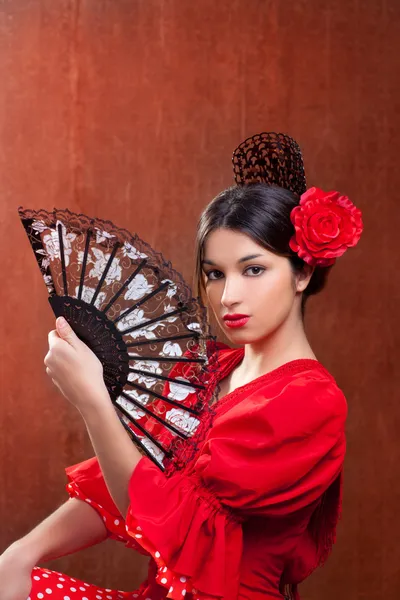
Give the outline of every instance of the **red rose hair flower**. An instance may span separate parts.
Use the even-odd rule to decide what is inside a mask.
[[[326,192],[316,187],[312,187],[301,195],[300,203],[291,211],[291,220],[295,228],[295,234],[289,242],[290,248],[300,256],[308,265],[327,267],[333,265],[337,257],[341,256],[350,247],[354,247],[360,239],[363,228],[361,212],[348,198],[334,191]]]

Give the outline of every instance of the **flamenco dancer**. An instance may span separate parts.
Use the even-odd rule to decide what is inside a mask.
[[[264,133],[245,140],[234,152],[235,186],[223,191],[205,208],[198,225],[196,271],[198,292],[233,346],[219,345],[218,375],[219,395],[213,407],[214,417],[195,456],[182,469],[167,477],[150,459],[139,452],[124,429],[110,401],[99,359],[78,337],[62,317],[49,335],[49,350],[45,358],[46,372],[66,399],[77,408],[85,422],[96,456],[67,469],[69,500],[23,538],[13,543],[0,557],[0,600],[165,600],[248,600],[299,599],[298,584],[325,562],[331,551],[340,514],[345,443],[346,399],[332,376],[317,359],[307,339],[303,322],[306,299],[320,291],[336,259],[358,243],[362,230],[361,213],[346,196],[313,187],[307,190],[300,148],[292,138],[282,134]],[[150,557],[148,577],[139,589],[129,592],[105,589],[35,565],[99,543],[110,537]],[[174,375],[179,377],[183,365],[174,366]]]

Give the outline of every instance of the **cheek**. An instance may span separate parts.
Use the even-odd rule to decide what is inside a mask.
[[[292,305],[295,292],[293,285],[292,276],[280,273],[274,274],[271,273],[271,276],[263,282],[263,283],[252,296],[252,303],[257,312],[257,315],[267,320],[276,318],[278,319],[288,311]]]
[[[209,285],[206,289],[206,293],[207,303],[211,310],[215,312],[216,308],[220,306],[220,304],[222,293],[222,287],[214,283],[213,285]]]

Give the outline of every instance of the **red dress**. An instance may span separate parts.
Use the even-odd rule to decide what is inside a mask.
[[[268,600],[299,597],[297,587],[314,569],[325,561],[335,540],[335,532],[341,505],[341,487],[345,445],[346,399],[332,377],[317,360],[299,359],[285,364],[226,395],[215,406],[215,418],[198,452],[184,469],[168,477],[146,457],[142,458],[133,472],[129,486],[130,506],[124,519],[109,495],[96,458],[67,469],[69,494],[89,503],[102,515],[110,536],[151,557],[148,578],[139,589],[132,592],[104,590],[47,570],[37,569],[33,572],[31,600],[48,597],[65,600],[104,600],[115,599],[162,600],[166,598],[197,600]],[[218,378],[223,379],[243,359],[243,349],[228,349],[221,352]]]

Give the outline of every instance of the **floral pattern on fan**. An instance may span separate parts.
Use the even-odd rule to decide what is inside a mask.
[[[96,354],[102,362],[105,383],[123,424],[137,445],[168,474],[188,463],[209,426],[213,415],[212,405],[217,392],[217,346],[211,333],[201,301],[192,297],[191,291],[183,279],[162,256],[136,235],[117,227],[113,223],[66,210],[31,210],[20,207],[19,213],[49,294],[49,301],[56,316],[65,316],[78,335]]]

